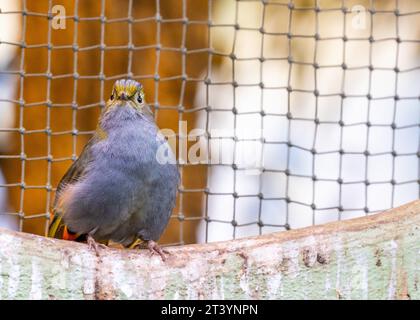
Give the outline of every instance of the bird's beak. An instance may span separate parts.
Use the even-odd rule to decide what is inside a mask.
[[[123,92],[120,97],[122,101],[123,100],[128,100],[128,99],[127,95]]]

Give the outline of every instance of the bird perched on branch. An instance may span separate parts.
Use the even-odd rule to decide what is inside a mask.
[[[96,132],[84,148],[78,160],[74,162],[62,179],[58,186],[54,203],[54,217],[50,225],[49,236],[73,240],[87,240],[89,246],[98,252],[101,242],[111,240],[127,247],[133,246],[140,238],[152,253],[157,253],[165,260],[165,252],[156,242],[164,231],[174,207],[179,179],[175,158],[166,140],[159,132],[149,107],[145,102],[143,88],[138,82],[131,80],[117,80],[114,85],[112,93],[100,117]],[[167,156],[159,158],[158,154]]]

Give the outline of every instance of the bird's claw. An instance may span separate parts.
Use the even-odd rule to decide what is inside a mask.
[[[88,247],[90,250],[94,250],[97,256],[99,256],[99,253],[100,249],[106,249],[108,248],[106,245],[96,242],[92,236],[88,235],[87,239],[87,243]]]
[[[150,252],[150,256],[152,256],[155,254],[159,254],[163,261],[166,261],[167,257],[165,256],[170,254],[170,252],[166,250],[161,248],[155,241],[151,240],[147,241],[147,247]]]

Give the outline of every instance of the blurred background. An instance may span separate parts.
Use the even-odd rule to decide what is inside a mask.
[[[416,0],[347,1],[331,0],[182,0],[22,1],[0,0],[0,226],[43,235],[47,230],[49,213],[57,184],[95,130],[97,120],[115,80],[128,77],[141,81],[160,128],[166,128],[178,133],[176,151],[181,160],[180,170],[182,179],[176,208],[161,242],[169,245],[224,240],[296,228],[366,215],[400,205],[419,198],[420,86],[420,2]],[[178,148],[184,144],[194,160]]]

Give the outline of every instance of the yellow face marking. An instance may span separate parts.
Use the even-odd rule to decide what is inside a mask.
[[[127,105],[141,112],[148,108],[145,102],[145,96],[143,88],[141,84],[134,80],[127,80],[123,79],[121,80],[117,80],[114,85],[111,96],[106,105],[105,113],[107,113],[112,109],[116,107]]]
[[[143,91],[142,87],[137,81],[131,80],[126,80],[122,79],[124,80],[119,80],[115,82],[113,91],[114,99],[126,100],[130,99],[136,95],[136,93],[139,93]]]

